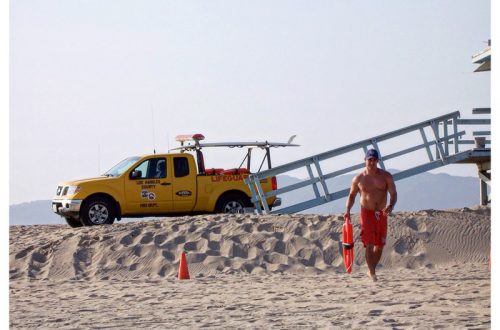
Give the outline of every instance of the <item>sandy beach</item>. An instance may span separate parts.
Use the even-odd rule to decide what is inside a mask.
[[[414,212],[396,212],[390,218],[387,244],[378,269],[379,282],[374,283],[366,275],[363,246],[359,239],[359,217],[353,216],[355,231],[355,264],[352,275],[344,272],[342,256],[341,232],[342,216],[302,215],[259,216],[255,215],[213,215],[171,218],[76,229],[64,225],[10,226],[10,325],[12,329],[35,328],[135,328],[328,328],[350,328],[431,329],[462,328],[487,329],[491,328],[489,255],[490,251],[490,209],[485,206],[451,210],[426,210]],[[191,279],[180,281],[176,278],[181,251],[186,251]]]

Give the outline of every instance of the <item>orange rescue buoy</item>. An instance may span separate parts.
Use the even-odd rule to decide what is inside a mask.
[[[354,260],[354,252],[353,231],[353,227],[350,221],[350,217],[345,215],[345,222],[342,227],[343,247],[343,255],[345,268],[347,273],[351,273]]]

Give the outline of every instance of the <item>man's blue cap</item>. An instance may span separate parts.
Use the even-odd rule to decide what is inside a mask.
[[[373,149],[369,149],[366,154],[365,156],[365,160],[372,159],[380,160],[379,159],[379,155],[377,151],[378,150]]]

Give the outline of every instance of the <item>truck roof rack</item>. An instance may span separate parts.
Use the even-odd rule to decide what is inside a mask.
[[[264,149],[270,147],[279,147],[300,146],[297,144],[288,143],[272,142],[267,141],[263,142],[255,141],[257,142],[232,142],[210,143],[199,143],[183,145],[179,147],[171,149],[169,150],[194,150],[198,148],[209,147],[227,147],[232,148],[239,147],[237,148],[250,147],[258,147]],[[180,142],[183,143],[183,141]]]
[[[209,143],[202,143],[198,142],[206,138],[201,134],[186,134],[176,136],[176,141],[181,142],[181,146],[176,148],[170,149],[170,151],[179,150],[182,152],[189,151],[195,151],[198,159],[198,167],[201,169],[200,172],[205,172],[204,165],[203,156],[201,152],[202,148],[218,147],[239,148],[247,148],[247,153],[240,166],[241,167],[246,159],[248,169],[250,169],[251,151],[254,148],[265,149],[265,155],[260,166],[258,171],[260,171],[265,160],[267,160],[269,170],[271,167],[270,148],[287,147],[296,147],[300,145],[291,143],[295,136],[294,134],[286,143],[280,142],[259,141],[251,142],[231,142]],[[194,140],[194,143],[189,144],[185,144],[185,142],[189,142]]]

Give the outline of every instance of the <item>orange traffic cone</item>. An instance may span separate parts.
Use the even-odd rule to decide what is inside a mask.
[[[178,275],[178,279],[181,280],[190,279],[187,262],[185,252],[182,252],[180,259],[179,270]]]

